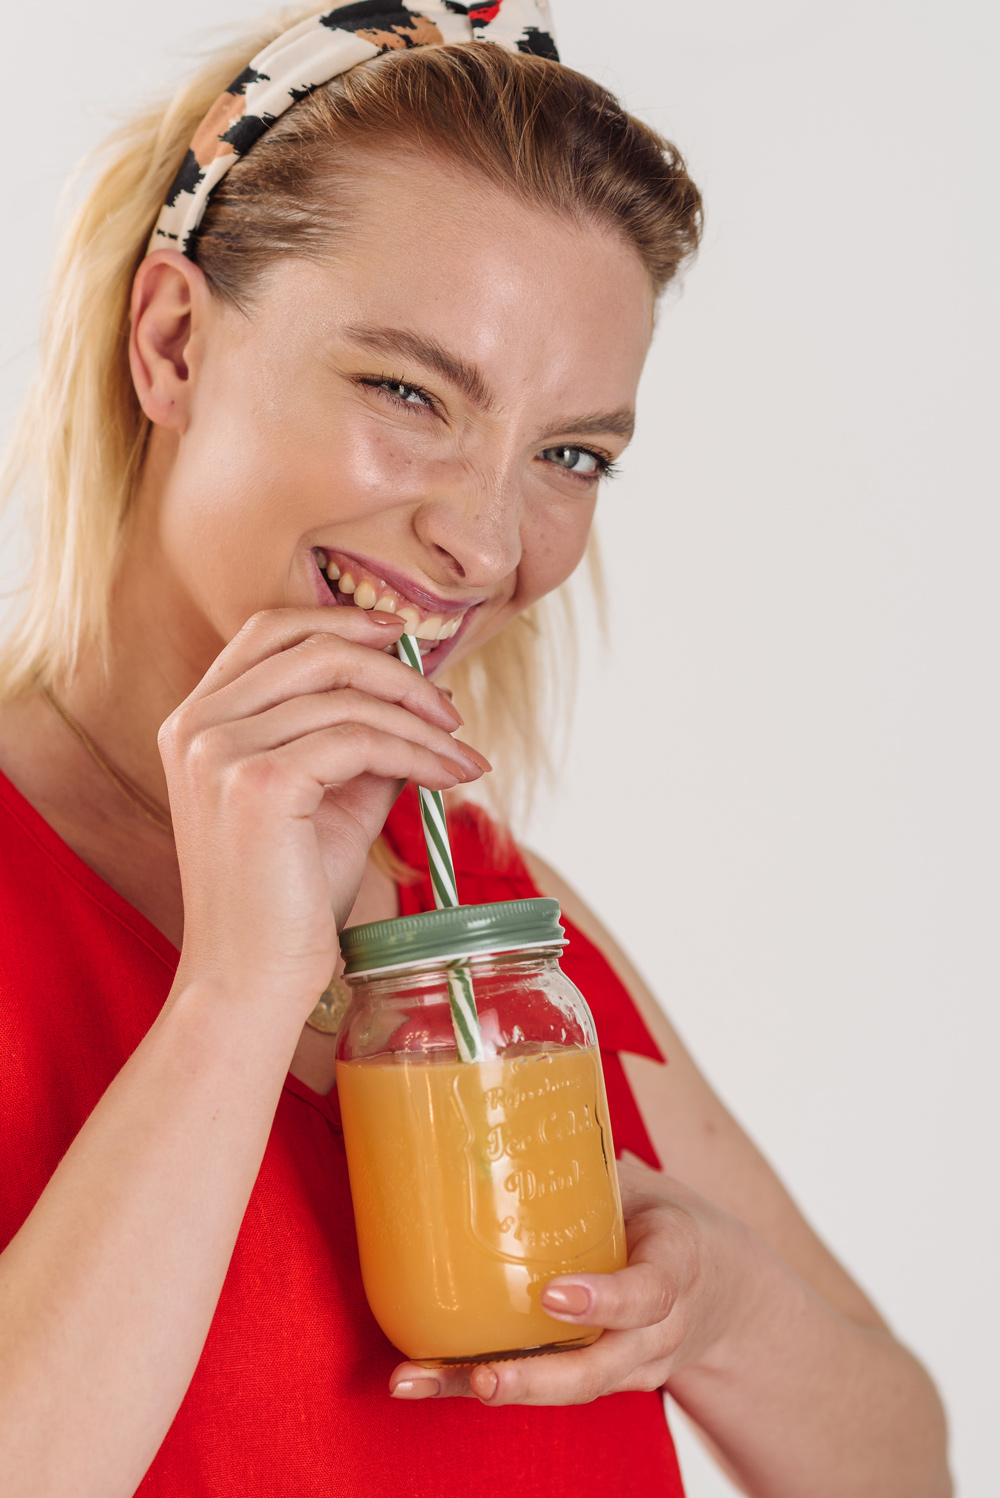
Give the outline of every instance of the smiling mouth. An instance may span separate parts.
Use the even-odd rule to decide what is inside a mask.
[[[317,565],[337,603],[342,606],[352,606],[394,614],[404,622],[404,633],[417,638],[422,657],[428,655],[440,643],[454,639],[474,605],[455,604],[452,608],[435,611],[422,606],[350,557],[325,548],[315,547],[313,552]]]

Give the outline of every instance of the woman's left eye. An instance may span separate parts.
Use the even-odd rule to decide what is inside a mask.
[[[543,459],[584,478],[599,477],[605,475],[611,467],[610,460],[587,449],[570,446],[560,446],[544,450],[540,455]]]

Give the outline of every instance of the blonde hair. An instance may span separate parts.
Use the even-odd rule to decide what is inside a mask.
[[[342,75],[295,106],[234,166],[212,198],[194,252],[214,292],[236,303],[247,299],[260,272],[280,254],[327,255],[349,209],[349,194],[339,194],[359,156],[388,146],[437,152],[529,201],[612,225],[635,246],[658,293],[697,246],[701,201],[678,153],[592,81],[547,60],[475,43],[396,52]],[[168,101],[153,104],[117,129],[98,154],[97,172],[65,235],[54,263],[39,368],[11,442],[0,482],[5,496],[23,484],[34,509],[36,559],[22,610],[0,649],[0,696],[13,696],[39,679],[52,683],[70,674],[84,647],[108,651],[108,604],[124,524],[140,473],[149,426],[134,392],[128,364],[129,291],[160,207],[199,123],[220,93],[268,41],[316,10],[310,3],[283,11],[212,55]],[[571,608],[566,594],[527,610],[448,675],[474,737],[516,776],[544,768],[551,739],[543,724],[568,679],[572,644]],[[591,574],[599,580],[599,561],[591,547]]]

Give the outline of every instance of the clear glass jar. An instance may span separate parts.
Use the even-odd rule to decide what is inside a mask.
[[[579,1347],[595,1341],[600,1329],[569,1326],[548,1316],[539,1304],[542,1287],[554,1276],[581,1271],[611,1272],[626,1263],[624,1228],[597,1036],[587,1003],[558,966],[563,937],[557,901],[537,899],[464,907],[347,929],[340,938],[352,997],[341,1026],[337,1054],[337,1079],[364,1286],[373,1313],[388,1338],[410,1359],[428,1366],[476,1362]],[[474,992],[484,1059],[460,1060],[451,1004],[457,969]]]

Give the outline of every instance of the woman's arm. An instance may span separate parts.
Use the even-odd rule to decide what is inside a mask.
[[[666,1387],[698,1427],[734,1481],[752,1498],[946,1498],[950,1493],[943,1410],[931,1380],[913,1356],[895,1340],[871,1303],[813,1232],[766,1161],[716,1098],[634,969],[583,903],[541,859],[527,860],[539,890],[558,899],[568,917],[602,950],[625,984],[670,1064],[666,1067],[632,1056],[623,1061],[664,1170],[662,1174],[628,1160],[620,1171],[629,1247],[629,1267],[615,1274],[558,1276],[541,1294],[545,1309],[562,1321],[607,1328],[598,1342],[580,1351],[494,1364],[469,1371],[398,1368],[393,1375],[394,1391],[409,1397],[469,1393],[490,1405],[579,1403],[615,1391]]]
[[[645,1057],[624,1054],[621,1062],[665,1174],[678,1180],[751,1227],[792,1268],[834,1308],[858,1324],[885,1330],[885,1324],[875,1307],[808,1224],[774,1170],[718,1098],[633,964],[586,904],[555,870],[531,853],[524,856],[539,890],[558,899],[565,914],[600,950],[623,983],[662,1054],[669,1060],[666,1067]]]
[[[243,1215],[260,1163],[297,1035],[295,1018],[277,1015],[265,989],[230,991],[196,982],[175,987],[155,1025],[116,1078],[74,1141],[26,1222],[0,1258],[0,1490],[24,1498],[124,1498],[135,1491],[180,1404],[201,1353]]]
[[[705,1232],[726,1242],[718,1257],[740,1288],[739,1304],[745,1311],[709,1350],[668,1377],[667,1388],[700,1428],[740,1487],[757,1498],[834,1498],[943,1498],[950,1493],[943,1409],[932,1382],[914,1357],[894,1339],[874,1306],[813,1231],[771,1167],[717,1098],[632,964],[580,898],[543,861],[528,854],[527,863],[541,892],[558,898],[565,913],[605,955],[628,990],[669,1065],[665,1067],[639,1056],[623,1056],[623,1066],[666,1174],[718,1210]],[[639,1192],[658,1179],[640,1167],[632,1172]],[[727,1301],[727,1286],[717,1287],[717,1299]]]
[[[173,1419],[201,1353],[297,1038],[337,959],[337,933],[354,903],[368,851],[404,778],[444,790],[481,773],[475,754],[452,740],[458,717],[436,688],[378,648],[399,634],[397,621],[383,628],[362,611],[318,609],[259,616],[227,647],[202,684],[171,718],[162,739],[185,901],[185,939],[176,981],[161,1015],[80,1131],[23,1227],[0,1258],[0,1491],[23,1498],[124,1498],[133,1493]]]

